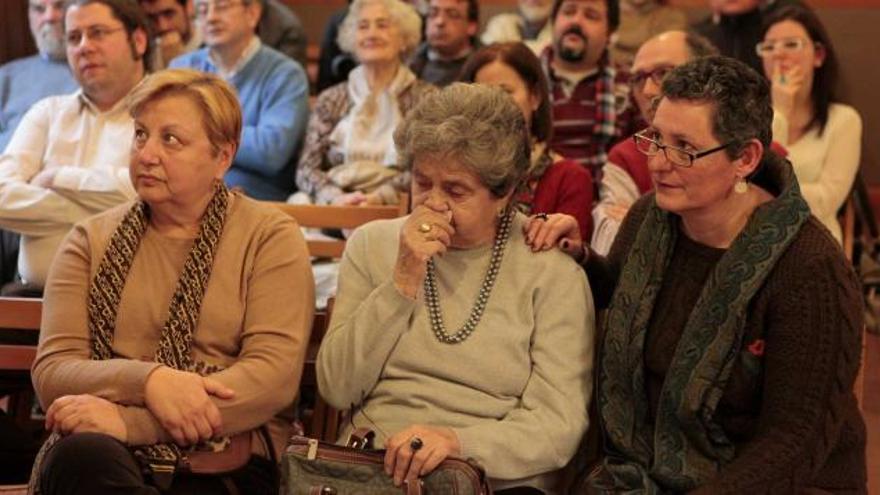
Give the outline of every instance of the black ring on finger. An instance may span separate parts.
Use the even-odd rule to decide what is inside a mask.
[[[539,219],[543,221],[547,221],[549,216],[548,215],[547,213],[541,212],[542,213],[537,213],[535,216],[536,219]]]
[[[424,446],[423,441],[417,436],[413,436],[409,444],[412,451],[415,452],[419,450]]]

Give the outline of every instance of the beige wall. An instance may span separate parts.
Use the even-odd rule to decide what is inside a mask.
[[[843,84],[840,93],[842,100],[855,106],[861,114],[865,124],[863,140],[863,173],[871,184],[880,185],[880,33],[875,31],[880,24],[880,3],[876,0],[823,0],[810,3],[816,6],[834,41],[841,64]],[[319,43],[326,20],[330,14],[347,3],[343,0],[287,0],[300,16],[308,30],[309,39],[315,43]],[[483,21],[496,13],[514,9],[515,0],[483,0],[481,4]],[[698,0],[673,0],[675,4],[684,5],[690,18],[697,19],[705,15],[705,9],[701,8],[702,2]],[[872,39],[879,44],[874,45]]]

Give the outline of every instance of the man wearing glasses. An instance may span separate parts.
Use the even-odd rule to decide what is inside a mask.
[[[619,70],[609,62],[607,49],[610,37],[619,25],[620,16],[618,0],[555,0],[551,16],[553,27],[553,43],[543,53],[541,59],[550,84],[550,94],[552,103],[553,133],[550,144],[553,151],[580,164],[592,172],[595,184],[600,179],[602,168],[607,160],[607,153],[613,144],[637,130],[640,123],[639,115],[631,102],[628,73]]]
[[[18,295],[40,294],[53,257],[64,236],[76,222],[134,197],[135,193],[128,176],[129,146],[133,133],[133,124],[124,104],[124,98],[146,73],[149,48],[146,18],[135,0],[71,0],[65,13],[65,32],[67,59],[80,90],[69,95],[49,97],[40,101],[26,113],[0,159],[0,228],[22,234],[18,266],[21,282],[10,289]]]
[[[296,62],[270,47],[263,44],[254,32],[262,12],[261,0],[195,0],[195,10],[197,23],[206,47],[177,58],[170,65],[174,68],[189,68],[219,75],[235,87],[242,107],[243,123],[241,144],[225,179],[230,186],[242,188],[249,196],[263,200],[284,201],[294,190],[294,167],[308,118],[308,82],[303,68]]]
[[[599,186],[599,202],[594,209],[593,214],[595,227],[591,243],[592,249],[603,255],[607,253],[629,208],[639,197],[653,188],[647,164],[647,156],[639,150],[635,139],[625,139],[617,144],[610,150]],[[654,100],[661,95],[660,87],[664,76],[674,68],[694,58],[717,54],[717,50],[702,36],[681,31],[668,31],[646,41],[637,52],[633,61],[631,79],[632,96],[646,122],[653,120]]]
[[[445,86],[456,80],[461,69],[470,55],[476,48],[476,34],[479,28],[479,8],[477,0],[430,0],[426,24],[426,39],[417,50],[409,64],[412,71],[421,79],[439,86]]]
[[[38,49],[38,54],[10,62],[0,67],[0,152],[6,147],[18,123],[29,108],[38,101],[48,96],[68,93],[76,90],[77,85],[67,65],[64,44],[64,35],[61,21],[64,9],[64,0],[29,0],[28,15],[30,31]]]
[[[154,69],[164,68],[176,57],[196,50],[201,47],[202,41],[199,29],[194,25],[195,17],[193,0],[138,0],[148,16],[152,25],[155,45],[153,64]],[[263,11],[257,27],[257,33],[262,42],[276,49],[305,66],[307,41],[301,21],[287,6],[277,0],[264,0]]]

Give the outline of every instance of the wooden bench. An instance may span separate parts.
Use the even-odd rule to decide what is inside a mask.
[[[8,409],[16,424],[20,426],[26,431],[31,428],[30,416],[34,397],[29,370],[35,358],[41,319],[42,299],[11,298],[0,297],[0,396],[8,396]],[[23,495],[28,492],[26,485],[0,485],[0,495]]]
[[[35,358],[41,318],[42,299],[0,297],[0,395],[8,396],[9,412],[19,424],[27,423],[34,397],[30,377],[30,368]]]
[[[270,202],[274,206],[295,219],[301,227],[327,229],[353,229],[374,220],[395,218],[406,214],[407,202],[405,196],[399,205],[365,206],[300,205]],[[345,239],[337,240],[307,240],[308,249],[311,255],[316,257],[341,258],[345,245]]]

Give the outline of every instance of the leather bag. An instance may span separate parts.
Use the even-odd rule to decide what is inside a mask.
[[[352,435],[348,446],[341,446],[299,436],[292,437],[282,458],[282,495],[371,495],[375,494],[430,495],[491,495],[492,491],[483,470],[473,462],[455,458],[447,458],[432,472],[415,483],[405,483],[400,487],[395,487],[392,478],[384,473],[384,450],[362,449],[366,444],[358,435]]]
[[[229,441],[221,451],[203,451],[197,450],[189,451],[179,460],[177,469],[183,472],[189,472],[197,474],[225,474],[243,467],[249,462],[252,451],[252,431],[247,431],[229,437]]]

